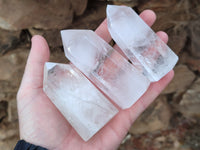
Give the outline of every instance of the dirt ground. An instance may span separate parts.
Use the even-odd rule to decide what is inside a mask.
[[[105,14],[106,4],[113,4],[130,6],[139,13],[146,9],[151,9],[155,11],[157,15],[156,23],[152,27],[156,32],[161,30],[167,32],[169,36],[169,40],[168,44],[179,57],[179,61],[175,68],[175,76],[173,80],[157,99],[148,107],[132,126],[127,135],[121,144],[118,150],[156,150],[160,149],[165,150],[200,150],[200,43],[200,0],[181,0],[161,1],[151,0],[109,1],[98,0],[94,1],[83,0],[80,4],[74,1],[70,3],[69,11],[56,11],[63,5],[51,4],[47,5],[39,4],[32,4],[29,0],[25,2],[21,2],[16,5],[22,10],[16,10],[15,17],[11,17],[7,9],[14,9],[10,5],[18,2],[12,0],[7,3],[2,0],[0,0],[0,91],[0,149],[5,150],[13,149],[16,143],[19,139],[18,121],[16,101],[16,94],[20,84],[30,47],[30,40],[33,35],[38,34],[42,35],[47,39],[51,52],[51,57],[49,61],[65,63],[69,62],[64,55],[60,35],[60,30],[69,28],[80,29],[88,29],[95,30],[100,23],[104,20]],[[34,13],[33,18],[24,16],[22,7],[26,8],[30,5],[34,5],[38,9],[32,10]],[[48,10],[51,16],[47,17],[45,22],[38,20],[33,22],[35,16],[46,13]],[[65,16],[66,23],[59,26],[52,22],[53,15],[57,22],[64,21],[58,16]],[[45,12],[40,12],[41,7],[45,7]],[[23,11],[29,13],[28,9]],[[6,20],[7,24],[1,20]]]

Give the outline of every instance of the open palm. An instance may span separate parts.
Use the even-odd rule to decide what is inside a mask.
[[[34,36],[32,39],[32,46],[27,62],[24,75],[21,84],[17,97],[18,106],[18,110],[20,129],[20,138],[25,140],[36,145],[39,145],[49,149],[74,149],[72,150],[81,149],[87,150],[94,149],[116,149],[119,145],[128,131],[132,124],[136,119],[147,107],[160,93],[173,77],[173,71],[170,71],[166,76],[156,83],[152,83],[147,91],[131,108],[124,110],[120,110],[118,114],[105,126],[87,142],[84,142],[57,109],[45,94],[43,91],[43,73],[44,63],[48,61],[49,57],[49,49],[45,39],[40,36]],[[107,28],[106,19],[97,29],[95,32],[107,42],[110,42],[111,38]],[[139,16],[150,26],[153,24],[156,18],[155,14],[150,10],[145,10]],[[157,32],[158,36],[165,42],[167,42],[168,38],[167,34],[163,32]],[[120,51],[116,44],[114,48]]]

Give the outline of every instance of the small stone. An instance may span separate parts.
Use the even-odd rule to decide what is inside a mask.
[[[172,70],[178,60],[178,57],[155,33],[131,8],[126,6],[122,6],[108,5],[107,9],[108,29],[112,37],[120,48],[131,61],[135,67],[136,66],[139,69],[148,77],[150,81],[154,82],[159,80],[171,70]]]
[[[168,128],[169,123],[171,116],[171,112],[169,107],[167,103],[166,97],[165,96],[161,96],[157,98],[154,103],[149,106],[142,114],[133,124],[129,132],[133,134],[141,134],[145,133],[150,132],[161,130],[164,130]]]
[[[94,32],[90,30],[61,30],[61,35],[65,52],[66,57],[84,74],[100,89],[114,102],[120,107],[124,109],[131,107],[145,92],[148,89],[150,82],[145,76],[132,65],[107,43],[102,39]]]
[[[13,150],[15,148],[16,144],[19,140],[19,137],[15,137],[5,140],[0,140],[0,148],[3,150]]]
[[[195,58],[191,56],[186,52],[183,52],[183,53],[180,58],[180,62],[183,64],[187,64],[188,67],[194,71],[200,72],[200,59],[196,58]]]
[[[173,50],[177,55],[181,55],[180,54],[183,50],[186,44],[187,40],[188,33],[187,32],[187,28],[184,26],[180,26],[176,25],[179,26],[174,28],[169,29],[169,31],[167,33],[169,37],[169,41],[168,42],[169,48],[170,46],[172,50],[173,48]]]
[[[0,124],[2,120],[6,117],[7,117],[7,113],[8,103],[7,101],[0,101]]]
[[[14,122],[10,123],[1,123],[0,126],[0,149],[5,150],[9,150],[14,149],[14,148],[16,144],[19,139],[19,135],[18,122]]]
[[[172,81],[162,93],[163,94],[168,94],[177,92],[179,93],[183,92],[191,85],[195,78],[195,74],[191,71],[190,71],[186,65],[179,65],[174,68],[175,75]],[[184,82],[183,80],[184,78]]]
[[[23,71],[21,72],[19,71],[22,67],[22,70],[24,70],[25,65],[27,57],[28,57],[29,50],[27,49],[21,48],[19,49],[15,49],[12,53],[8,53],[0,57],[0,80],[7,80],[9,81],[13,79],[13,75],[14,76],[20,76],[19,78],[15,78],[14,81],[19,80],[19,82],[20,82]],[[14,66],[16,67],[13,67]]]
[[[190,53],[193,57],[200,58],[199,44],[200,34],[200,17],[195,20],[193,20],[189,23],[188,28],[189,26],[189,31],[191,39],[191,47],[189,51],[190,51]]]
[[[6,101],[10,101],[11,99],[15,99],[16,97],[17,92],[19,83],[18,84],[13,80],[8,81],[4,80],[0,80],[0,98],[1,98],[0,100]]]
[[[15,128],[10,128],[12,129],[0,130],[0,141],[11,138],[12,137],[18,135],[18,130]]]
[[[8,121],[10,122],[14,122],[18,121],[17,105],[17,103],[16,99],[12,99],[14,100],[10,100],[8,104]]]
[[[105,10],[107,5],[105,4],[107,3],[102,3],[101,5],[97,5],[94,3],[88,3],[88,8],[93,8],[91,9],[85,9],[87,10],[83,13],[85,14],[79,17],[76,17],[73,21],[73,23],[67,28],[74,29],[88,29],[95,30],[104,19],[105,19],[106,15]]]
[[[199,110],[200,106],[200,78],[198,78],[193,84],[186,92],[183,96],[179,104],[178,110],[179,109],[181,111],[184,116],[189,118],[192,117],[197,116],[195,117],[200,117],[200,108]]]
[[[16,47],[17,45],[18,43],[19,45],[20,39],[20,32],[18,31],[8,31],[0,29],[0,40],[1,38],[0,43],[0,54],[4,54],[8,51]]]
[[[76,12],[74,13],[78,16],[83,14],[87,6],[88,0],[70,0],[72,6],[74,11]]]
[[[77,69],[73,65],[53,63],[45,63],[44,72],[44,78],[43,89],[46,94],[77,132],[86,142],[88,140],[97,132],[114,116],[115,116],[118,111],[111,102],[110,103],[102,93],[98,91],[96,87]]]

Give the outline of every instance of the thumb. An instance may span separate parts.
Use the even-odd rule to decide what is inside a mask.
[[[22,88],[23,89],[34,89],[41,88],[43,85],[43,73],[44,63],[49,60],[49,56],[50,54],[48,45],[46,41],[42,36],[36,35],[32,38],[32,44],[30,52],[25,69],[25,70],[21,84],[20,89]]]

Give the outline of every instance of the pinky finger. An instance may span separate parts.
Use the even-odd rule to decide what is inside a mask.
[[[162,31],[158,31],[156,34],[158,35],[163,42],[167,43],[168,41],[168,36],[166,32]]]

